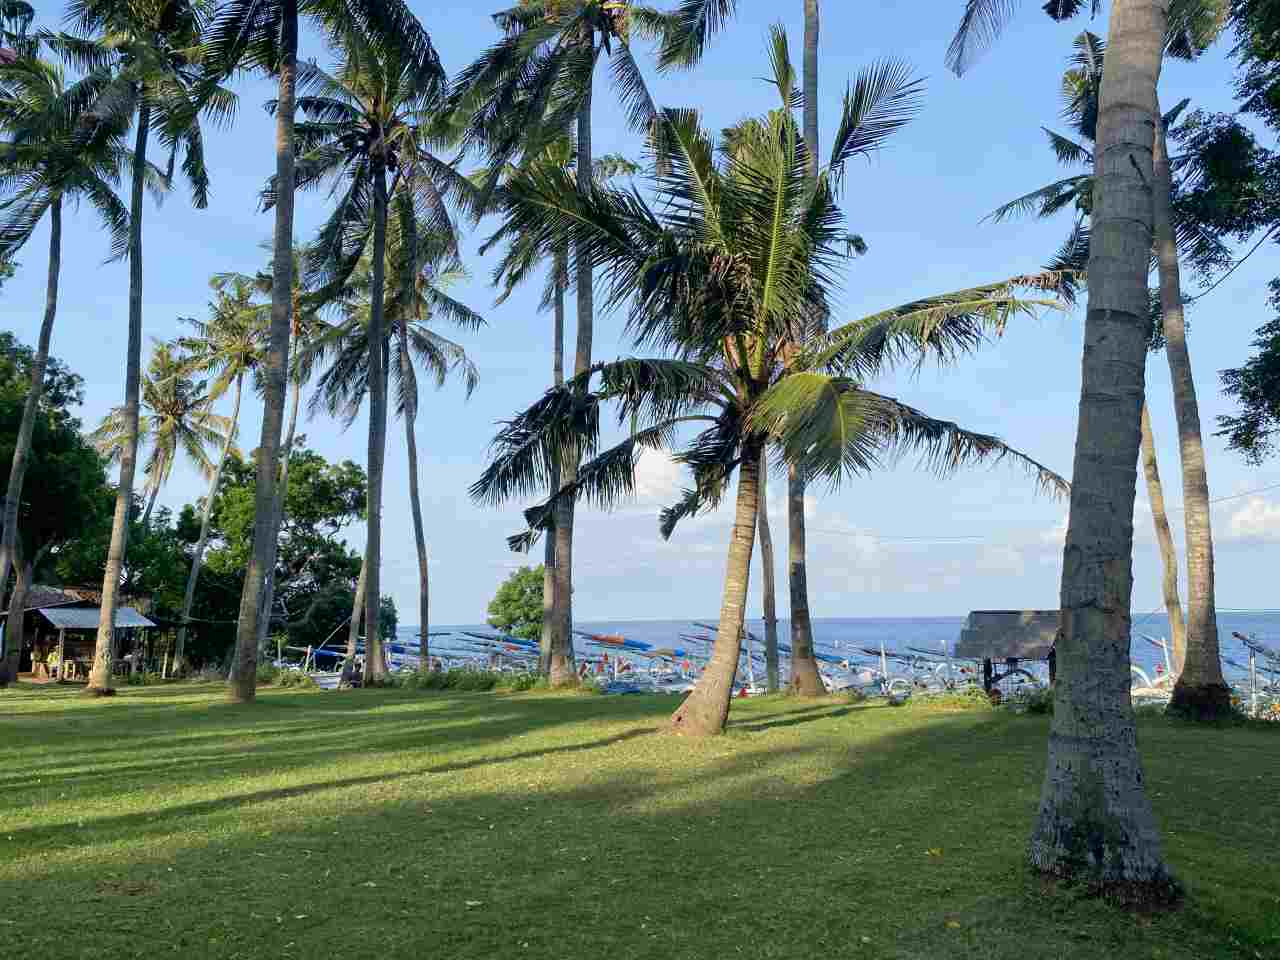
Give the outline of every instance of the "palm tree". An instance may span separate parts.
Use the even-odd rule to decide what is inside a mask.
[[[141,406],[145,413],[139,417],[137,431],[140,445],[150,449],[144,468],[145,482],[141,490],[147,502],[140,523],[148,525],[160,490],[168,480],[180,454],[184,454],[207,479],[214,475],[216,467],[206,452],[208,448],[225,444],[231,431],[231,419],[211,413],[212,398],[204,381],[195,381],[189,376],[187,360],[175,345],[157,341],[141,385]],[[126,454],[130,433],[125,406],[117,406],[107,413],[89,437],[100,453],[112,464],[119,464]]]
[[[442,388],[451,372],[462,376],[468,397],[478,382],[478,372],[461,345],[430,329],[432,319],[445,319],[471,331],[485,324],[482,317],[447,294],[449,288],[467,277],[454,252],[452,238],[433,236],[415,240],[418,217],[408,196],[398,195],[389,229],[388,267],[402,279],[394,290],[385,290],[382,365],[383,374],[394,386],[397,412],[404,418],[409,465],[409,493],[419,565],[420,662],[425,669],[429,656],[429,569],[418,482],[418,463],[415,424],[420,397],[415,362]],[[342,298],[344,319],[313,339],[306,362],[323,368],[312,403],[313,410],[323,410],[347,426],[354,422],[370,389],[372,265],[367,257],[352,275]],[[364,592],[357,591],[357,597],[368,596],[369,566],[366,560],[362,574]],[[352,629],[358,628],[359,614],[353,610]],[[366,624],[378,623],[365,610]]]
[[[1060,162],[1073,167],[1093,164],[1098,112],[1098,96],[1102,80],[1106,41],[1086,30],[1073,40],[1074,51],[1062,85],[1064,108],[1061,115],[1069,122],[1073,136],[1045,129],[1050,145]],[[1075,208],[1072,228],[1049,268],[1077,271],[1077,278],[1085,280],[1089,253],[1089,219],[1094,181],[1090,173],[1082,172],[1058,180],[1000,206],[986,218],[996,222],[1021,214],[1030,214],[1044,220],[1067,208]],[[1163,571],[1162,592],[1169,621],[1174,668],[1180,672],[1186,649],[1186,629],[1178,588],[1178,561],[1167,516],[1149,409],[1144,403],[1141,426],[1140,453]],[[1163,323],[1158,298],[1152,307],[1151,350],[1164,347]],[[1202,255],[1212,239],[1197,231],[1186,230],[1183,237]],[[1069,299],[1074,303],[1076,283],[1068,284]]]
[[[788,576],[792,649],[790,687],[799,695],[814,696],[826,693],[816,662],[807,586],[807,561],[805,505],[807,480],[795,465],[788,465]],[[700,61],[712,36],[736,14],[737,0],[685,0],[678,9],[655,27],[662,41],[659,63],[663,69],[692,67]],[[820,0],[804,0],[804,40],[802,73],[803,134],[807,153],[807,172],[812,190],[819,176],[818,49],[820,30]],[[760,512],[758,519],[764,569],[764,598],[766,629],[766,663],[776,665],[777,655],[773,553],[767,511]],[[886,90],[863,89],[855,95],[872,98],[871,111],[877,107],[874,98]],[[826,318],[816,317],[810,333],[823,330]],[[774,688],[776,666],[770,668],[770,689]],[[861,149],[868,152],[874,144],[866,144]]]
[[[508,249],[493,273],[493,283],[504,287],[496,302],[500,304],[544,261],[540,252],[511,230],[510,221],[505,221],[480,247],[479,253],[485,256],[497,243],[506,243]],[[552,385],[558,387],[564,383],[563,345],[565,324],[565,297],[569,283],[569,252],[567,243],[562,243],[551,257],[540,308],[553,311],[553,355]],[[543,614],[539,669],[543,675],[549,674],[557,613],[561,607],[556,601],[556,526],[553,518],[546,534],[544,548]],[[550,169],[573,171],[578,153],[570,130],[566,129],[563,136],[547,145],[540,154],[525,159],[523,169],[544,164]],[[633,176],[641,171],[637,165],[617,153],[593,159],[594,181],[603,184],[618,176]],[[500,183],[493,193],[489,206],[492,211],[507,212],[507,197]],[[508,178],[520,175],[521,167],[509,166],[505,173]],[[559,473],[552,473],[550,493],[559,488]]]
[[[225,0],[208,29],[206,46],[211,77],[218,78],[239,70],[262,70],[277,77],[276,122],[276,190],[272,196],[275,212],[269,345],[262,371],[264,385],[264,415],[257,455],[254,546],[242,593],[230,696],[241,703],[254,700],[258,641],[269,572],[274,569],[274,555],[282,498],[275,492],[289,373],[291,314],[294,286],[292,249],[295,179],[295,131],[297,64],[300,17],[306,17],[319,25],[332,39],[346,32],[359,31],[374,45],[409,46],[411,58],[431,67],[436,53],[405,2],[395,0]]]
[[[266,328],[263,306],[253,301],[257,290],[252,278],[239,275],[218,275],[210,282],[216,298],[210,304],[210,318],[206,323],[189,317],[186,322],[193,328],[193,335],[178,338],[178,346],[184,355],[182,362],[187,371],[214,377],[207,396],[210,403],[220,399],[230,389],[232,393],[232,413],[227,423],[220,454],[212,472],[209,490],[202,510],[200,532],[194,548],[183,603],[180,628],[174,650],[174,669],[182,671],[191,609],[209,533],[210,521],[224,466],[233,449],[241,406],[243,384],[246,377],[255,375],[262,358]]]
[[[576,125],[576,183],[583,192],[590,188],[594,169],[592,145],[592,86],[599,56],[609,55],[614,87],[633,127],[654,133],[656,109],[629,43],[633,32],[655,37],[670,27],[666,15],[624,0],[523,0],[520,4],[493,15],[505,36],[454,79],[452,102],[466,119],[468,140],[483,145],[491,158],[488,186],[482,193],[482,207],[515,157],[538,158],[548,146],[562,139],[570,124]],[[576,684],[572,639],[572,562],[574,499],[562,497],[555,527],[554,603],[558,605],[551,645],[550,683],[555,686]],[[594,295],[591,261],[578,256],[575,279],[577,323],[574,372],[580,376],[591,364],[594,323]],[[556,482],[572,485],[579,458],[567,457]]]
[[[181,169],[191,185],[195,206],[207,206],[209,181],[204,162],[200,114],[225,122],[234,114],[235,96],[218,86],[202,84],[195,51],[205,19],[203,5],[193,0],[157,3],[140,0],[83,0],[73,7],[77,35],[44,35],[45,42],[87,74],[101,76],[104,85],[89,110],[105,122],[133,123],[136,137],[133,151],[128,254],[130,265],[129,329],[125,383],[125,403],[120,409],[120,470],[111,542],[105,567],[97,645],[89,682],[90,692],[110,693],[110,668],[116,604],[125,553],[137,455],[142,336],[142,218],[144,189],[158,185],[154,167],[147,163],[147,150],[153,129],[171,150],[171,167],[181,150]]]
[[[1168,23],[1168,6],[1151,0],[1114,0],[1099,100],[1094,189],[1090,215],[1089,285],[1080,407],[1061,591],[1062,629],[1057,645],[1057,682],[1044,788],[1028,854],[1034,867],[1048,874],[1085,879],[1096,889],[1119,889],[1147,904],[1166,902],[1179,894],[1163,858],[1158,828],[1144,786],[1129,688],[1132,529],[1149,323],[1148,264],[1153,239],[1151,194],[1155,126],[1159,119],[1156,93]],[[999,30],[1013,5],[992,0],[967,0],[961,27],[948,54],[948,63],[960,73],[972,61],[975,41],[990,40]],[[1080,4],[1050,4],[1049,12],[1074,11]]]
[[[578,447],[591,455],[571,485],[525,512],[531,529],[510,539],[514,548],[528,548],[562,499],[585,497],[606,507],[632,491],[638,451],[669,445],[688,424],[708,424],[676,457],[693,472],[693,485],[661,517],[661,532],[668,537],[681,519],[721,502],[737,470],[736,515],[730,542],[718,629],[710,665],[672,719],[674,731],[695,735],[718,733],[725,724],[738,663],[763,452],[772,446],[784,461],[832,481],[871,468],[889,452],[918,451],[927,463],[945,472],[974,461],[1009,456],[1029,467],[1042,484],[1062,490],[1063,480],[993,437],[975,434],[867,389],[863,383],[905,355],[952,357],[981,343],[985,329],[1001,329],[1011,316],[1053,301],[1021,299],[1017,288],[1048,284],[1047,278],[1023,278],[918,301],[840,327],[823,337],[803,359],[793,356],[798,326],[828,307],[834,276],[852,243],[830,185],[860,128],[848,114],[815,190],[808,189],[804,141],[788,108],[794,96],[784,34],[774,35],[774,76],[785,107],[752,124],[740,125],[718,153],[691,111],[663,111],[663,160],[652,180],[658,202],[652,208],[639,194],[596,187],[582,194],[566,174],[543,170],[514,180],[507,186],[522,213],[517,228],[549,251],[566,236],[609,273],[611,304],[630,303],[630,328],[639,344],[657,346],[674,357],[598,363],[515,417],[494,439],[495,458],[471,490],[476,499],[495,503],[544,490],[552,466]],[[618,404],[618,425],[630,430],[626,441],[599,451],[603,404]]]
[[[35,423],[42,394],[57,306],[61,264],[63,201],[86,201],[93,207],[111,240],[114,254],[120,255],[128,241],[128,212],[116,194],[121,163],[127,161],[120,124],[94,123],[85,114],[85,103],[96,95],[99,77],[68,84],[60,67],[28,57],[0,64],[0,127],[9,139],[0,144],[0,179],[14,187],[0,204],[0,261],[8,261],[23,247],[47,213],[50,225],[46,304],[31,372],[31,380],[13,456],[0,526],[0,590],[7,583],[14,557],[19,509]]]
[[[386,428],[386,402],[382,344],[385,337],[384,307],[388,200],[403,184],[421,189],[430,181],[433,218],[447,229],[450,225],[438,182],[459,191],[470,184],[427,151],[424,130],[438,112],[446,77],[420,24],[415,21],[404,28],[421,34],[422,43],[396,48],[379,47],[357,30],[346,31],[340,38],[340,67],[331,75],[311,63],[299,70],[299,108],[311,119],[295,125],[298,160],[295,185],[303,189],[341,178],[347,186],[316,241],[312,265],[334,288],[344,283],[367,248],[370,252],[368,364],[370,410],[368,452],[368,490],[365,592],[365,620],[370,626],[366,675],[375,681],[386,671],[380,641],[372,626],[379,622],[382,481]],[[427,59],[412,55],[417,47],[432,51]],[[422,178],[417,174],[424,166],[430,168]]]

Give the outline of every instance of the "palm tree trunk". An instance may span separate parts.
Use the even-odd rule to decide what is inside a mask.
[[[25,607],[33,580],[34,560],[29,562],[21,556],[20,540],[14,540],[14,557],[15,585],[10,598],[5,626],[5,635],[7,655],[4,661],[0,661],[0,689],[4,688],[11,680],[16,682],[22,647]]]
[[[189,619],[204,552],[206,548],[213,505],[219,486],[224,466],[236,433],[242,393],[242,377],[238,376],[235,381],[233,411],[226,438],[209,489],[202,513],[200,533],[193,551],[192,564],[185,591],[179,631],[174,652],[174,673],[180,675],[184,667],[183,663]]]
[[[1039,811],[1028,849],[1032,865],[1044,874],[1084,880],[1091,888],[1150,904],[1166,903],[1179,892],[1164,863],[1159,832],[1145,789],[1130,696],[1130,661],[1133,517],[1149,322],[1147,275],[1151,247],[1153,126],[1167,12],[1160,0],[1116,0],[1111,9],[1110,37],[1101,88],[1081,396],[1062,580],[1055,702]]]
[[[148,526],[157,499],[161,484],[161,479],[166,471],[166,462],[168,458],[166,455],[158,465],[157,473],[154,481],[151,485],[151,489],[147,499],[147,503],[141,518],[141,525],[144,527]]]
[[[279,476],[274,492],[272,531],[269,556],[258,621],[256,643],[259,657],[267,648],[267,641],[271,623],[271,612],[273,608],[276,570],[279,547],[279,538],[286,512],[286,505],[290,459],[293,448],[300,402],[301,382],[294,378],[292,383],[289,420],[284,442],[281,447]]]
[[[362,560],[353,599],[352,613],[348,626],[348,635],[347,654],[348,658],[354,658],[357,653],[360,629],[364,608],[367,562]]]
[[[298,0],[283,0],[283,22],[276,118],[276,177],[277,189],[273,243],[273,277],[269,345],[262,372],[265,383],[263,420],[256,467],[254,542],[241,599],[236,650],[229,691],[232,700],[249,703],[255,697],[258,627],[264,584],[271,563],[275,506],[274,489],[287,383],[293,288],[294,142],[296,64],[298,41]]]
[[[555,582],[554,601],[559,608],[552,636],[549,679],[552,687],[577,685],[577,676],[572,636],[572,574],[575,504],[571,498],[565,498],[558,507],[555,529]],[[579,376],[590,368],[593,336],[593,280],[590,260],[583,255],[576,266],[577,328],[574,374]],[[586,192],[592,185],[591,92],[589,86],[577,117],[576,178],[578,190]],[[576,481],[578,456],[576,451],[564,466],[561,485],[568,485]]]
[[[43,391],[52,332],[56,315],[59,281],[62,225],[61,194],[55,194],[50,205],[50,233],[46,299],[46,305],[32,366],[30,386],[24,403],[22,419],[15,445],[3,510],[0,534],[0,593],[7,584],[13,560],[17,534],[18,513],[31,446],[34,427]],[[0,646],[0,675],[6,670],[5,661],[13,658],[6,639]],[[16,674],[16,661],[12,671]]]
[[[759,505],[760,444],[752,440],[744,450],[739,472],[735,519],[731,533],[719,621],[711,658],[693,690],[672,716],[671,723],[674,732],[685,735],[702,736],[722,733],[728,716],[740,655],[751,559]]]
[[[130,278],[128,343],[127,348],[123,433],[118,486],[111,536],[104,572],[100,613],[93,664],[89,679],[89,690],[100,695],[109,695],[113,692],[110,685],[115,616],[120,582],[126,551],[138,447],[139,403],[142,342],[142,222],[150,107],[143,101],[138,110],[132,178],[129,244]]]
[[[1170,369],[1181,456],[1188,580],[1188,618],[1185,654],[1169,710],[1196,719],[1212,719],[1231,712],[1231,692],[1222,674],[1216,613],[1214,555],[1210,515],[1210,501],[1196,390],[1187,346],[1177,246],[1172,223],[1172,183],[1165,134],[1157,100],[1153,188],[1154,227],[1159,270],[1160,294],[1167,354]]]
[[[780,681],[776,606],[776,587],[775,560],[769,520],[767,510],[767,454],[762,450],[759,480],[757,523],[762,571],[763,599],[763,611],[765,630],[765,652],[768,693],[778,692]]]
[[[1185,654],[1185,626],[1178,588],[1178,567],[1177,556],[1167,516],[1148,406],[1143,404],[1141,427],[1141,455],[1158,546],[1161,554],[1163,570],[1162,587],[1165,606],[1170,622],[1173,667],[1175,674],[1180,670]]]
[[[792,649],[790,687],[793,693],[802,696],[823,696],[826,691],[815,659],[807,589],[806,534],[804,519],[805,480],[796,466],[790,466],[788,477],[789,569],[791,641]]]
[[[545,535],[543,593],[543,617],[539,656],[539,673],[544,676],[549,675],[553,634],[557,612],[556,557],[557,525],[553,514],[552,522]],[[555,273],[553,348],[553,384],[559,388],[564,382],[564,369],[565,294],[568,263],[568,250],[558,250],[553,267]],[[553,466],[550,487],[552,491],[559,489],[559,469]]]
[[[369,414],[366,567],[364,596],[367,651],[365,677],[375,682],[386,673],[379,627],[381,538],[381,510],[386,428],[386,388],[384,318],[387,194],[384,169],[379,161],[374,162],[374,221],[368,338],[369,350]]]
[[[428,628],[429,624],[429,575],[428,558],[422,516],[418,477],[418,463],[415,430],[417,407],[417,391],[410,359],[407,326],[407,311],[401,311],[399,327],[401,376],[406,386],[404,416],[408,457],[410,500],[419,570],[419,616],[420,622],[419,645],[420,669],[427,669],[429,650]]]
[[[789,575],[792,664],[790,685],[793,692],[802,696],[820,696],[826,693],[813,653],[814,648],[807,590],[807,566],[804,505],[806,488],[805,477],[792,466],[788,474]],[[804,133],[808,157],[808,174],[811,184],[817,182],[819,141],[818,122],[818,49],[820,27],[819,0],[805,0],[805,27],[803,63]]]

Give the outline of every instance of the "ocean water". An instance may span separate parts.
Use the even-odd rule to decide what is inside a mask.
[[[886,618],[823,618],[812,621],[817,650],[844,658],[854,656],[866,659],[865,647],[878,651],[882,641],[887,652],[910,653],[912,648],[940,653],[954,649],[965,617]],[[1280,611],[1220,611],[1218,615],[1220,645],[1226,674],[1241,677],[1248,659],[1247,649],[1231,635],[1236,632],[1251,636],[1280,651]],[[638,620],[630,621],[586,621],[574,625],[585,632],[618,635],[658,647],[705,649],[702,645],[684,638],[708,636],[709,632],[689,620]],[[1162,613],[1133,615],[1132,663],[1153,676],[1156,666],[1163,663],[1163,653],[1143,635],[1166,640],[1170,634],[1168,617]],[[432,633],[461,629],[489,635],[495,631],[486,625],[432,626]],[[405,643],[416,643],[417,626],[400,626],[398,635]],[[763,638],[763,621],[754,619],[747,621],[747,629],[757,637]],[[779,640],[789,643],[790,622],[779,620]],[[450,648],[449,638],[432,636],[432,644],[443,653]],[[715,616],[701,622],[714,624]]]

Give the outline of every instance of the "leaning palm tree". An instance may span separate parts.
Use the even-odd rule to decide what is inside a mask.
[[[1090,215],[1089,282],[1079,417],[1061,589],[1062,628],[1057,645],[1055,704],[1040,806],[1028,850],[1033,867],[1048,874],[1083,879],[1096,889],[1117,890],[1146,904],[1166,902],[1179,894],[1163,858],[1159,832],[1144,788],[1133,713],[1128,694],[1131,630],[1133,518],[1149,325],[1148,266],[1153,237],[1154,129],[1159,120],[1156,90],[1169,22],[1169,6],[1152,0],[1114,0],[1099,99],[1094,186]],[[962,24],[948,54],[948,64],[962,73],[983,43],[997,35],[1015,5],[997,0],[967,0]],[[1082,3],[1048,4],[1050,15],[1073,13]]]
[[[412,53],[419,45],[388,48],[374,43],[362,31],[350,30],[340,35],[339,66],[333,75],[310,63],[299,70],[299,107],[309,119],[294,126],[297,153],[296,186],[304,189],[340,179],[346,185],[314,246],[312,266],[334,289],[344,284],[367,248],[370,254],[369,382],[370,398],[365,610],[366,623],[377,624],[380,589],[382,480],[386,427],[386,402],[382,349],[385,326],[384,303],[388,200],[399,189],[402,171],[431,167],[431,174],[414,182],[430,181],[435,223],[447,228],[448,216],[438,183],[460,189],[468,182],[430,154],[421,131],[438,112],[446,78],[433,52],[427,60]],[[376,681],[386,669],[375,630],[370,630],[367,674]],[[417,31],[431,49],[424,30],[415,20],[404,28]],[[278,188],[278,182],[268,188],[269,199]]]
[[[0,181],[9,186],[0,200],[0,261],[10,260],[26,243],[47,214],[50,227],[46,303],[31,372],[31,381],[14,450],[0,525],[0,588],[7,584],[14,557],[19,506],[44,380],[57,308],[61,263],[63,201],[88,201],[105,229],[116,257],[125,252],[128,236],[128,212],[116,193],[121,165],[128,161],[122,124],[96,123],[86,113],[86,103],[96,96],[101,78],[93,77],[68,84],[61,67],[32,58],[18,58],[0,65],[0,129],[7,139],[0,145]]]
[[[180,455],[184,455],[208,479],[216,472],[207,450],[226,444],[231,428],[231,419],[211,413],[212,398],[205,382],[191,379],[186,359],[175,345],[156,341],[141,387],[141,406],[145,412],[139,418],[137,430],[141,445],[150,449],[144,468],[145,481],[142,490],[146,504],[141,520],[144,527],[148,524],[160,490],[168,480]],[[113,464],[119,464],[127,452],[130,432],[125,408],[119,405],[106,414],[90,438],[100,454]]]
[[[207,399],[213,403],[230,391],[232,395],[232,413],[227,423],[220,454],[211,475],[209,490],[202,510],[200,532],[194,548],[184,596],[178,636],[174,648],[174,669],[182,671],[191,609],[208,538],[212,511],[226,461],[233,451],[238,426],[244,380],[255,375],[263,357],[267,318],[262,304],[255,302],[256,286],[251,278],[235,275],[219,275],[210,282],[216,298],[210,303],[209,321],[186,319],[194,333],[178,338],[177,345],[184,355],[181,361],[186,371],[212,377]]]
[[[468,141],[483,146],[489,157],[489,181],[480,198],[483,206],[510,165],[539,157],[547,147],[562,139],[570,125],[576,126],[576,183],[583,191],[590,187],[594,169],[592,142],[592,89],[597,64],[603,53],[609,56],[614,89],[632,127],[652,134],[658,130],[656,108],[629,42],[633,33],[658,36],[669,27],[669,19],[653,9],[625,0],[525,0],[493,16],[505,36],[454,79],[452,101],[465,121]],[[572,632],[572,560],[574,500],[564,497],[555,525],[555,629],[551,642],[558,662],[569,665],[552,676],[553,684],[574,683]],[[583,374],[591,363],[594,322],[593,266],[589,259],[579,256],[574,269],[577,323],[574,374]],[[557,483],[572,483],[577,460],[570,456]]]
[[[345,32],[358,31],[375,44],[409,48],[409,54],[429,71],[438,69],[435,52],[406,3],[398,0],[228,0],[221,4],[207,32],[205,51],[211,77],[215,79],[237,71],[262,71],[277,78],[275,164],[276,191],[269,347],[263,369],[264,414],[256,466],[254,545],[243,588],[237,634],[237,650],[230,689],[231,698],[244,703],[254,700],[260,618],[265,616],[268,573],[274,570],[274,555],[282,498],[276,493],[277,467],[281,465],[281,437],[290,371],[291,306],[295,281],[292,250],[295,179],[295,131],[297,64],[300,20],[306,18],[320,27],[332,39]]]
[[[608,271],[611,304],[630,303],[630,328],[639,345],[654,345],[673,356],[595,364],[515,417],[494,439],[494,459],[472,488],[473,497],[492,504],[544,490],[551,469],[579,446],[592,457],[560,492],[525,512],[531,529],[511,539],[514,548],[530,546],[563,498],[584,498],[608,506],[633,490],[635,461],[640,450],[670,445],[696,423],[701,430],[676,457],[692,470],[693,484],[661,517],[661,532],[668,537],[681,519],[720,503],[737,472],[736,514],[730,541],[719,623],[710,665],[671,721],[677,733],[715,734],[724,728],[739,658],[749,567],[755,532],[762,453],[772,447],[779,463],[796,463],[809,474],[833,480],[871,468],[888,454],[915,450],[941,472],[988,458],[1011,457],[1029,467],[1040,483],[1061,491],[1062,479],[993,437],[972,433],[866,388],[866,381],[906,355],[951,358],[980,344],[986,329],[999,329],[1011,316],[1054,301],[1018,297],[1018,287],[1046,285],[1048,280],[1023,278],[918,301],[840,327],[824,336],[803,359],[792,355],[799,327],[827,309],[851,242],[830,184],[839,162],[822,169],[815,190],[808,187],[804,141],[788,108],[741,127],[718,153],[691,111],[663,111],[663,162],[653,176],[654,206],[637,193],[596,187],[581,193],[564,173],[533,172],[508,184],[522,212],[520,229],[550,250],[565,236]],[[618,405],[618,424],[629,433],[624,442],[600,451],[602,406]],[[794,98],[785,70],[775,69],[784,106]]]
[[[448,289],[467,277],[447,238],[419,238],[415,244],[404,240],[414,235],[417,216],[406,203],[396,205],[389,233],[388,267],[403,279],[412,272],[411,293],[406,297],[404,283],[384,292],[383,374],[394,387],[397,411],[404,419],[409,466],[409,494],[419,565],[420,664],[429,663],[429,569],[418,482],[418,463],[415,424],[419,405],[418,366],[441,388],[452,373],[462,377],[468,397],[478,382],[478,371],[461,345],[432,330],[432,322],[443,319],[470,331],[485,324],[481,316],[449,295]],[[305,362],[321,371],[311,403],[313,412],[324,411],[347,427],[354,421],[370,391],[372,264],[366,258],[352,275],[341,299],[343,319],[314,337]],[[364,595],[368,595],[368,565],[366,561],[362,577]],[[352,614],[352,629],[359,627],[359,610]]]
[[[144,190],[159,186],[146,156],[153,132],[171,152],[170,169],[182,153],[181,169],[191,185],[195,206],[207,206],[209,181],[205,166],[200,115],[227,122],[234,113],[235,96],[223,88],[201,83],[197,49],[208,6],[195,0],[159,3],[146,0],[82,0],[72,8],[76,34],[44,35],[49,46],[85,73],[103,78],[103,88],[88,109],[104,122],[132,123],[134,128],[128,257],[130,264],[129,330],[125,374],[125,401],[121,411],[121,449],[116,508],[104,574],[99,627],[89,690],[109,694],[111,655],[117,597],[126,548],[137,456],[142,340],[142,222]]]
[[[505,219],[499,227],[479,248],[482,256],[498,244],[505,244],[506,250],[492,277],[494,285],[503,287],[496,303],[501,303],[545,261],[536,247],[525,243],[525,238],[514,232],[509,221]],[[540,307],[553,313],[552,385],[558,387],[564,383],[565,299],[569,284],[569,251],[567,243],[562,243],[550,257]],[[556,618],[561,605],[557,603],[556,555],[557,529],[553,518],[546,535],[544,548],[543,619],[538,670],[545,675],[549,671]],[[576,167],[577,151],[570,131],[566,130],[563,136],[547,145],[539,155],[524,158],[523,167],[509,166],[506,177],[520,176],[522,169],[544,165],[552,169],[571,171]],[[640,172],[640,167],[621,155],[611,154],[593,159],[594,181],[604,183],[618,176],[634,176]],[[507,196],[501,182],[492,193],[489,209],[503,215],[507,210]],[[549,490],[553,493],[559,486],[559,475],[553,474]]]

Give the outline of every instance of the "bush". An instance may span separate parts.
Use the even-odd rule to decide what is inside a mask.
[[[279,671],[275,683],[277,687],[310,690],[319,690],[319,686],[313,678],[300,670],[287,669]]]
[[[987,711],[995,709],[996,704],[986,693],[980,685],[971,685],[937,694],[916,694],[909,699],[908,704],[917,708],[934,708],[952,710],[964,710]]]
[[[143,686],[156,684],[161,682],[161,678],[158,672],[132,672],[126,675],[125,682],[127,686]]]
[[[499,673],[495,687],[497,689],[508,690],[517,692],[526,691],[544,685],[546,680],[536,673],[530,672],[523,672],[519,673]]]
[[[1052,690],[1048,688],[1043,688],[1033,691],[1026,700],[1026,708],[1029,713],[1040,715],[1051,715],[1054,711],[1054,699]]]
[[[504,680],[508,683],[515,682],[506,679],[513,676],[520,676],[489,671],[462,669],[455,668],[445,671],[420,671],[392,674],[390,685],[409,690],[452,690],[468,692],[489,691],[500,685]],[[512,687],[510,689],[528,689],[528,687]]]
[[[226,673],[218,667],[211,665],[206,665],[189,678],[192,682],[201,683],[224,683],[227,679]]]
[[[267,663],[258,663],[256,669],[256,685],[265,685],[274,683],[278,680],[281,670],[273,664]]]

